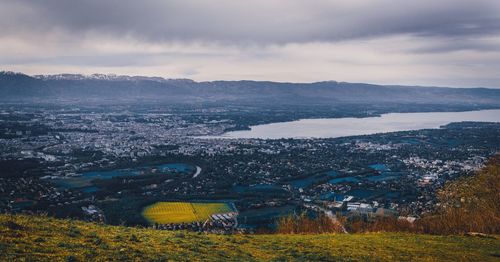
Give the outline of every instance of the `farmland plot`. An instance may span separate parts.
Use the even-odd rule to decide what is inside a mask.
[[[158,202],[143,209],[142,215],[151,223],[167,224],[168,223],[187,223],[206,220],[213,214],[233,212],[233,209],[226,203],[202,203],[180,202]]]

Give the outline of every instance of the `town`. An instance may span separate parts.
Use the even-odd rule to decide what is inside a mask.
[[[324,213],[333,216],[380,216],[391,215],[411,221],[434,209],[436,204],[435,192],[448,181],[480,169],[488,158],[499,152],[500,124],[467,122],[450,124],[441,128],[336,138],[308,139],[236,139],[214,138],[229,130],[248,127],[243,116],[219,107],[209,107],[202,110],[171,107],[93,106],[67,108],[54,106],[2,105],[0,109],[0,166],[0,212],[46,213],[59,217],[70,217],[113,224],[148,225],[140,213],[144,207],[157,201],[224,201],[234,203],[239,210],[237,227],[242,230],[273,226],[278,217],[305,212]],[[198,223],[191,225],[156,225],[160,229],[195,228],[199,231],[206,226]],[[220,223],[213,219],[210,223]]]

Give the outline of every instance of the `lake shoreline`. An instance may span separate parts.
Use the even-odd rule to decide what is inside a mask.
[[[260,125],[250,126],[250,130],[246,130],[230,131],[218,136],[201,136],[195,138],[208,139],[302,139],[325,138],[334,138],[404,131],[408,131],[426,129],[436,129],[448,124],[455,122],[500,122],[500,109],[488,109],[482,110],[451,112],[422,112],[400,113],[389,113],[365,117],[323,118],[302,119],[284,122],[278,122]]]

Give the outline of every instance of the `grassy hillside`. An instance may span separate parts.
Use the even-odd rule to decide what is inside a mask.
[[[0,215],[0,261],[34,260],[39,261],[76,261],[99,260],[156,261],[173,260],[177,261],[194,260],[228,261],[311,260],[364,261],[368,260],[383,261],[391,260],[452,261],[498,261],[500,257],[500,237],[438,236],[398,233],[343,234],[333,235],[216,235],[181,232],[175,232],[101,225],[76,221],[55,219],[45,217]]]

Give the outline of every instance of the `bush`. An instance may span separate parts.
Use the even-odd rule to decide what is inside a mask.
[[[24,227],[20,225],[15,222],[9,220],[9,221],[4,222],[4,225],[11,230],[22,230]]]
[[[78,261],[76,257],[71,255],[67,257],[66,256],[66,261],[69,262],[74,262]]]
[[[302,234],[311,233],[315,234],[328,233],[341,233],[344,231],[341,223],[331,218],[324,215],[320,215],[316,218],[309,218],[305,213],[299,216],[295,216],[291,215],[286,217],[281,218],[278,222],[277,233],[286,234]]]
[[[344,224],[348,232],[356,233],[375,232],[416,232],[417,228],[414,223],[412,223],[406,220],[399,219],[396,217],[376,217],[369,221],[364,220],[359,217],[357,218],[353,218],[347,223]]]
[[[129,240],[133,242],[140,242],[140,241],[136,235],[134,234],[131,235]]]
[[[79,229],[73,226],[71,226],[68,231],[68,236],[72,237],[76,237],[81,235],[81,233]]]

